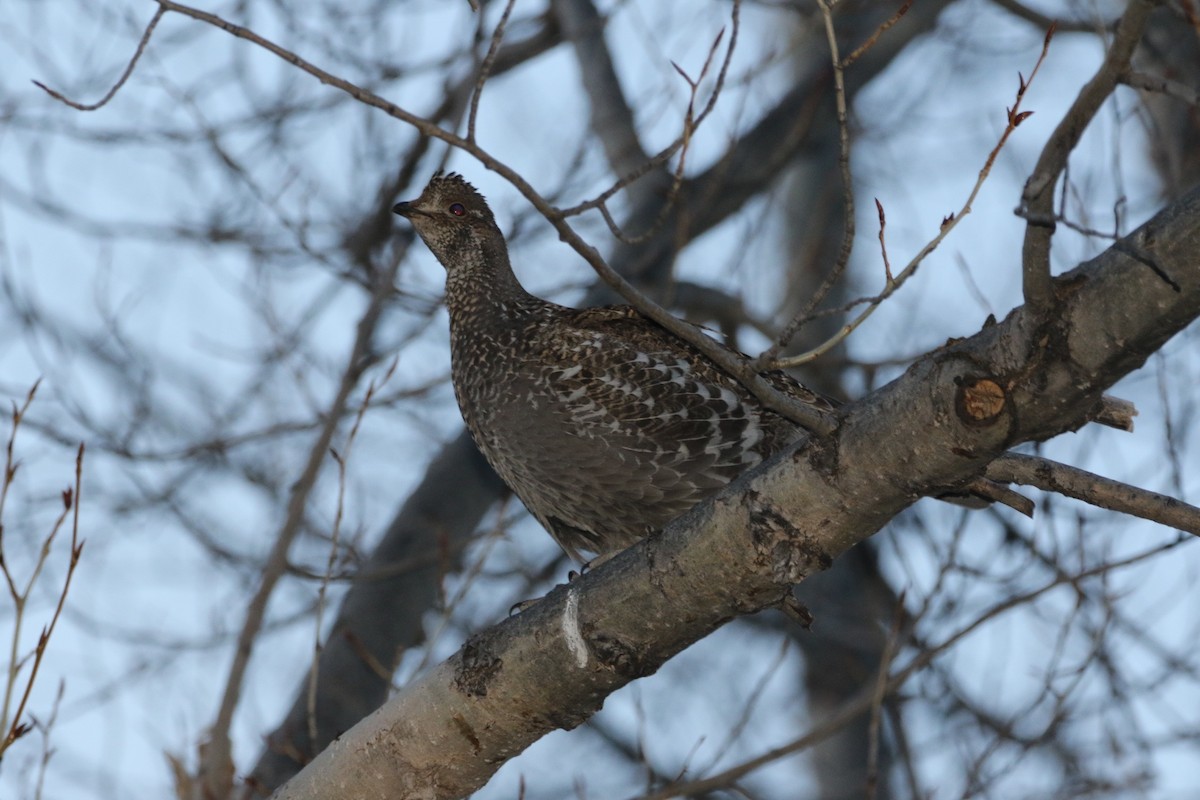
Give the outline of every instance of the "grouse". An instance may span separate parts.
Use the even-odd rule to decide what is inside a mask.
[[[528,293],[513,274],[504,237],[482,195],[459,174],[435,175],[417,200],[395,204],[393,212],[406,218],[445,268],[453,386],[465,423],[489,463],[570,556],[581,561],[581,550],[605,557],[651,534],[746,471],[806,434],[802,427],[772,411],[701,352],[628,306],[576,309],[553,304]],[[778,371],[764,376],[800,401],[828,411],[834,404]]]

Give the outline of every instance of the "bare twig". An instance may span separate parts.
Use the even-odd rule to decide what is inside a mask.
[[[1163,76],[1151,75],[1127,69],[1119,78],[1120,82],[1133,88],[1139,89],[1147,92],[1160,93],[1181,101],[1195,108],[1200,108],[1200,91],[1193,88],[1181,82]]]
[[[35,720],[35,725],[41,734],[42,746],[42,753],[38,763],[37,778],[34,794],[34,800],[41,800],[44,793],[45,780],[49,764],[55,752],[55,748],[51,744],[51,735],[54,729],[65,693],[65,681],[60,679],[49,714],[42,720]]]
[[[976,478],[964,486],[964,490],[974,497],[1003,505],[1016,511],[1027,517],[1033,518],[1035,506],[1032,500],[1009,488],[986,478]]]
[[[897,598],[891,628],[884,646],[876,676],[875,689],[871,702],[868,732],[868,754],[866,800],[874,800],[877,794],[879,750],[883,710],[888,688],[888,676],[901,639],[906,617],[905,602],[905,593],[901,592]]]
[[[82,553],[83,543],[79,538],[78,502],[81,489],[84,447],[81,443],[77,449],[74,486],[63,491],[61,496],[63,508],[43,542],[31,573],[23,588],[18,589],[0,547],[0,566],[14,603],[14,620],[3,706],[0,710],[0,730],[5,732],[0,744],[0,757],[15,741],[31,731],[30,724],[22,721],[48,645],[62,613],[75,571]],[[15,710],[10,717],[9,712],[23,662],[18,656],[21,631],[29,597],[50,554],[52,546],[67,517],[72,514],[72,533],[63,585],[49,623],[42,629],[32,655],[32,665]],[[13,444],[22,419],[34,397],[37,386],[36,382],[28,394],[24,405],[19,408],[14,404],[12,434],[8,443],[3,488],[0,492],[0,508],[19,466],[13,459]],[[0,536],[4,530],[0,524]]]
[[[631,237],[621,232],[607,209],[607,201],[624,188],[664,164],[677,153],[685,149],[695,131],[711,113],[722,92],[739,36],[741,0],[733,0],[731,12],[730,40],[712,92],[699,115],[693,113],[699,83],[710,69],[716,49],[725,34],[723,29],[717,36],[702,67],[699,80],[694,81],[676,65],[671,64],[689,84],[690,92],[688,111],[680,135],[670,144],[592,199],[558,211],[563,217],[574,216],[591,209],[599,210],[614,235],[622,242],[637,243],[660,226],[677,197],[682,177],[682,164],[675,169],[673,185],[668,191],[667,199],[656,218],[642,235]]]
[[[1084,470],[1038,457],[1010,453],[1001,456],[990,464],[986,471],[987,477],[998,481],[1028,485],[1083,501],[1096,506],[1160,523],[1200,537],[1200,509],[1174,498],[1097,475]]]
[[[508,0],[500,19],[491,37],[489,48],[480,66],[479,72],[471,99],[467,127],[467,139],[473,143],[476,139],[475,131],[478,107],[484,87],[490,74],[501,45],[509,18],[515,4],[515,0]]]
[[[397,357],[377,385],[375,380],[370,381],[346,440],[346,444],[340,452],[331,448],[330,453],[337,466],[338,486],[335,515],[332,527],[329,551],[324,571],[319,584],[314,626],[314,651],[309,672],[308,695],[308,732],[310,741],[318,741],[316,706],[320,658],[323,645],[323,622],[327,593],[337,558],[345,504],[346,466],[363,419],[378,387],[386,384],[394,373],[399,361]]]
[[[91,111],[99,109],[109,102],[129,79],[146,48],[157,25],[167,11],[166,7],[159,6],[143,33],[138,45],[126,68],[116,82],[100,100],[92,104],[85,104],[72,100],[56,90],[50,88],[40,81],[34,80],[33,83],[52,97],[75,109],[82,111]]]
[[[1086,20],[1065,20],[1053,18],[1033,9],[1017,0],[990,0],[996,5],[1043,30],[1054,24],[1060,32],[1094,33],[1112,30],[1115,26],[1115,21],[1109,22]]]
[[[775,359],[764,365],[763,359],[778,349],[767,350],[755,362],[763,367],[784,368],[795,367],[814,360],[838,345],[872,315],[875,309],[899,289],[917,270],[926,257],[934,251],[949,234],[973,209],[973,204],[989,175],[1000,152],[1018,126],[1031,115],[1031,111],[1019,111],[1025,95],[1045,60],[1054,31],[1053,26],[1046,34],[1041,52],[1027,81],[1019,72],[1019,83],[1013,107],[1006,109],[1006,126],[997,143],[990,152],[965,202],[959,211],[944,218],[937,234],[912,258],[879,295],[866,300],[867,307],[824,342],[806,352],[783,359]],[[797,329],[806,319],[802,316],[792,322],[788,329]]]
[[[887,252],[885,239],[886,221],[886,217],[883,205],[876,197],[875,202],[879,220],[879,229],[878,238],[880,243],[882,260],[884,265],[886,280],[886,288],[889,289],[893,286],[894,281]]]
[[[1088,125],[1128,69],[1133,52],[1140,39],[1150,12],[1157,3],[1153,0],[1132,0],[1120,21],[1112,43],[1098,71],[1083,88],[1046,143],[1025,185],[1017,213],[1027,219],[1022,258],[1023,292],[1025,301],[1034,311],[1044,312],[1054,303],[1050,264],[1050,246],[1055,227],[1053,223],[1043,221],[1053,214],[1054,188],[1067,163],[1070,153],[1074,150]]]
[[[1132,402],[1109,395],[1103,395],[1097,408],[1093,410],[1089,416],[1091,421],[1130,433],[1134,430],[1133,418],[1139,415],[1136,407]]]
[[[553,0],[551,8],[563,31],[564,38],[570,42],[581,70],[582,83],[588,98],[591,117],[591,132],[602,144],[610,168],[615,175],[622,176],[631,173],[649,159],[638,136],[634,115],[619,82],[609,49],[604,38],[604,21],[591,0]]]
[[[873,682],[866,685],[843,703],[837,711],[827,716],[817,725],[796,739],[712,776],[676,784],[639,796],[636,800],[669,800],[677,797],[701,795],[730,785],[751,772],[778,760],[809,748],[840,730],[856,718],[869,710],[878,692],[877,685]],[[915,674],[929,665],[935,658],[990,621],[1029,603],[1059,586],[1077,583],[1086,578],[1102,575],[1139,563],[1177,547],[1181,539],[1141,551],[1123,559],[1109,562],[1075,573],[1058,575],[1037,589],[1000,601],[939,643],[926,647],[886,680],[885,695],[896,691]]]
[[[898,22],[910,9],[914,0],[905,0],[901,7],[888,19],[881,23],[866,41],[841,60],[840,65],[843,69],[847,68],[876,44],[880,36]]]
[[[396,268],[399,262],[395,262],[387,274],[381,276],[368,305],[358,322],[355,340],[334,398],[323,414],[325,423],[317,435],[301,473],[292,488],[285,517],[275,537],[274,543],[261,572],[259,586],[248,604],[220,704],[201,763],[200,790],[214,796],[226,796],[234,773],[230,730],[255,642],[264,624],[268,602],[279,580],[288,571],[288,551],[301,530],[307,504],[333,437],[348,404],[350,395],[365,371],[372,363],[371,344],[380,315],[391,293]]]
[[[806,305],[783,329],[772,346],[759,355],[754,363],[758,369],[767,369],[775,362],[781,350],[789,343],[804,324],[812,310],[819,306],[833,286],[840,280],[848,264],[852,251],[856,226],[853,182],[850,166],[850,147],[844,71],[844,65],[840,56],[832,14],[832,8],[827,0],[816,0],[821,10],[833,71],[839,146],[838,160],[843,194],[843,233],[837,257],[833,266]],[[882,32],[877,31],[870,43]]]
[[[697,116],[695,108],[700,86],[710,70],[724,35],[723,27],[715,37],[697,78],[693,79],[677,63],[671,65],[689,86],[689,99],[680,133],[675,142],[661,153],[620,180],[594,200],[575,206],[570,212],[594,206],[601,214],[613,236],[624,244],[639,244],[652,236],[664,222],[674,206],[683,182],[689,147],[695,132],[714,106],[723,87],[738,37],[741,0],[734,0],[732,8],[732,31],[729,44],[713,90],[704,109]],[[679,157],[672,174],[672,182],[654,220],[650,222],[640,234],[631,235],[621,230],[607,206],[606,199],[618,188],[628,185],[637,176],[645,175],[655,164],[663,163],[677,152]],[[669,149],[670,155],[662,157]]]

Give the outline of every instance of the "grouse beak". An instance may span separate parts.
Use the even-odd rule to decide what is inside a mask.
[[[392,211],[396,214],[406,218],[411,218],[415,213],[419,213],[410,201],[402,201],[393,206]]]

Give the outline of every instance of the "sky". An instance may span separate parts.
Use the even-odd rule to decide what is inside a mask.
[[[177,14],[165,17],[138,68],[109,104],[90,113],[68,109],[31,84],[38,79],[85,102],[101,97],[121,74],[153,9],[152,3],[10,0],[0,38],[0,271],[6,303],[0,321],[0,395],[17,403],[40,378],[38,393],[14,446],[22,467],[4,507],[4,554],[15,574],[28,575],[72,477],[75,445],[88,443],[80,520],[86,547],[31,700],[30,712],[45,721],[62,686],[43,798],[167,796],[167,753],[191,764],[218,702],[236,631],[312,431],[304,424],[328,404],[366,299],[331,254],[346,225],[374,207],[376,188],[416,133],[240,40]],[[873,197],[885,205],[890,261],[903,264],[963,204],[1042,45],[1042,32],[981,0],[962,1],[856,99],[853,160],[859,211],[854,276],[864,292],[882,285]],[[1019,305],[1021,221],[1011,212],[1042,144],[1103,54],[1095,37],[1059,34],[1025,100],[1030,116],[1003,151],[970,214],[906,287],[850,339],[849,354],[880,369],[847,373],[845,390],[860,395],[898,374],[911,359]],[[646,730],[646,758],[665,772],[732,764],[792,736],[805,699],[778,637],[753,625],[728,626],[609,700],[597,723],[622,732]],[[419,479],[429,458],[462,428],[449,389],[446,319],[439,307],[442,271],[429,253],[415,247],[399,270],[402,300],[387,312],[386,339],[398,357],[388,406],[366,413],[347,469],[344,536],[366,550]],[[291,22],[273,4],[207,6],[420,114],[432,108],[476,25],[466,1],[397,3],[379,18],[373,2],[350,2]],[[488,83],[479,108],[480,142],[547,194],[562,189],[566,206],[604,187],[607,177],[596,147],[579,147],[589,116],[571,54],[563,49]],[[1047,456],[1196,502],[1194,392],[1200,370],[1193,330],[1113,390],[1140,409],[1134,435],[1087,427],[1041,447]],[[648,152],[672,141],[689,97],[671,62],[695,75],[728,16],[729,3],[615,3],[608,34]],[[1089,622],[1065,588],[985,627],[955,649],[946,669],[981,702],[1027,708],[1031,731],[1047,711],[1039,697],[1047,669],[1066,683]],[[1134,96],[1122,89],[1089,130],[1072,163],[1073,211],[1102,229],[1112,228],[1114,202],[1124,196],[1123,232],[1162,206]],[[300,681],[313,640],[314,583],[292,580],[275,596],[234,728],[238,765],[247,769]],[[785,87],[795,20],[771,3],[746,3],[729,88],[688,153],[695,170],[709,164]],[[429,615],[430,652],[405,655],[399,679],[454,652],[470,626],[499,618],[521,588],[496,575],[512,564],[532,573],[555,556],[550,539],[510,507],[511,530],[472,549],[468,564],[488,556],[474,582],[448,576],[446,594],[465,593],[448,620]],[[679,276],[736,293],[763,319],[776,312],[778,249],[786,224],[761,201],[682,252]],[[592,276],[509,185],[466,155],[448,161],[482,189],[513,239],[517,273],[531,290],[570,303]],[[521,782],[548,797],[583,785],[592,798],[634,794],[640,778],[605,770],[596,737],[558,731],[504,767],[478,798],[514,797]],[[1196,549],[1185,547],[1106,578],[1128,618],[1147,620],[1162,647],[1186,649],[1196,636]],[[1047,553],[1125,555],[1175,537],[1155,526],[1060,502],[1026,531]],[[938,570],[947,542],[910,531],[956,524],[957,512],[923,504],[907,535],[880,535],[885,573],[897,588],[947,604]],[[1197,685],[1165,676],[1160,690],[1131,705],[1152,735],[1196,724]],[[64,576],[66,534],[60,533],[30,597],[19,649],[27,650],[51,612]],[[0,769],[0,799],[36,797],[43,743],[36,733],[12,749]],[[1019,571],[998,524],[978,523],[962,546],[963,565]],[[1194,749],[1164,746],[1151,755],[1164,797],[1183,791],[1199,763]],[[776,764],[752,778],[763,797],[812,788],[801,758]],[[237,472],[216,470],[188,444],[215,435],[244,438]],[[952,593],[960,616],[987,608],[1005,585],[960,578]],[[1098,253],[1105,243],[1064,231],[1055,238],[1054,265],[1062,270]],[[332,523],[339,495],[336,468],[328,463],[309,513],[314,530]],[[277,132],[265,133],[244,121],[258,106],[291,103],[303,110]],[[922,766],[955,796],[954,748],[930,748]],[[1013,768],[1007,796],[1045,791],[1038,763]],[[329,543],[309,535],[293,553],[298,563],[323,566]],[[517,1],[510,36],[530,31],[543,5]],[[1131,647],[1127,669],[1138,680],[1150,680],[1156,663]],[[205,234],[238,225],[254,232],[245,242],[214,242]],[[1101,706],[1100,682],[1086,674],[1072,691]],[[579,224],[603,249],[612,244],[596,217]],[[0,598],[0,641],[7,643],[15,615]],[[742,683],[704,681],[715,663]],[[943,735],[932,717],[916,726],[932,743]],[[749,724],[737,727],[747,696],[754,696]],[[216,166],[217,146],[238,171]],[[389,358],[371,376],[382,382]]]

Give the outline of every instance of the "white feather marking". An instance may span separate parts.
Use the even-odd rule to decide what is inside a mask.
[[[759,424],[758,415],[749,415],[747,418],[747,427],[743,434],[743,446],[747,451],[752,449],[764,438],[764,432]]]
[[[565,642],[570,653],[574,656],[576,665],[580,669],[586,667],[588,660],[587,646],[581,633],[578,615],[578,593],[574,587],[569,587],[566,601],[564,606],[561,624]]]

